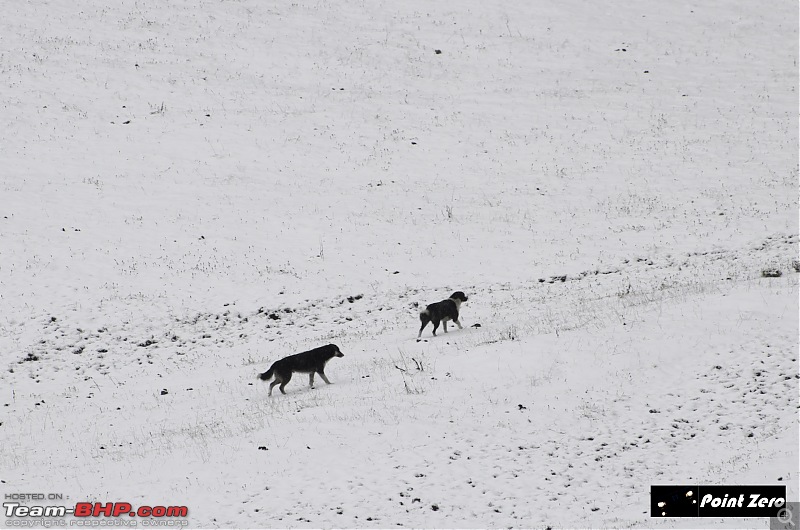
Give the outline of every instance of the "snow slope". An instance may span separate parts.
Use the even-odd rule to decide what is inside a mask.
[[[798,498],[798,325],[797,4],[781,1],[767,10],[748,2],[700,3],[387,2],[125,1],[104,5],[56,0],[46,3],[7,2],[0,18],[0,440],[0,492],[60,492],[79,500],[187,506],[192,527],[765,527],[768,521],[649,519],[649,485],[656,483],[786,483],[790,498]],[[332,384],[309,390],[300,375],[272,399],[255,375],[279,357],[333,341],[346,353],[326,369]],[[419,308],[457,289],[468,292],[460,330],[416,343]],[[761,277],[771,267],[783,272],[779,278]]]

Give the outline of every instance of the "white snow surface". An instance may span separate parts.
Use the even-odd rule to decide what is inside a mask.
[[[786,484],[789,500],[798,499],[798,6],[796,2],[565,2],[279,1],[4,1],[0,34],[0,493],[62,493],[74,501],[188,506],[190,528],[470,527],[515,528],[768,528],[767,519],[652,519],[649,513],[650,484]],[[280,357],[333,342],[345,353],[326,368],[331,386],[296,374],[283,396],[255,377]],[[416,340],[419,309],[456,290],[467,292],[459,329]]]

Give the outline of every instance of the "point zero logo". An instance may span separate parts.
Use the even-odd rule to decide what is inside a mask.
[[[694,485],[672,486],[660,485],[651,487],[651,517],[775,517],[786,503],[786,485],[724,485],[712,486]]]

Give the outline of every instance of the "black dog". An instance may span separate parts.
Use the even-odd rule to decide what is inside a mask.
[[[264,381],[270,380],[274,374],[275,380],[270,384],[269,393],[270,397],[274,387],[280,384],[279,390],[285,395],[284,387],[291,380],[293,372],[309,373],[310,388],[314,389],[314,376],[317,372],[326,384],[331,384],[324,373],[324,368],[327,362],[334,357],[344,357],[337,345],[329,344],[311,350],[288,356],[275,362],[266,372],[259,374],[259,378]]]
[[[447,333],[447,321],[451,320],[455,322],[459,329],[463,329],[459,320],[459,311],[461,303],[468,300],[467,296],[461,291],[456,291],[448,299],[428,305],[425,309],[420,312],[421,328],[420,328],[417,340],[420,339],[422,332],[429,322],[433,322],[433,335],[436,336],[436,331],[441,321],[445,333]]]

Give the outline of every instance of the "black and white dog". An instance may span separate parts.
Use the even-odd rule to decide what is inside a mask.
[[[421,325],[417,339],[420,340],[422,332],[429,322],[433,322],[433,336],[436,336],[436,331],[441,321],[445,333],[447,333],[447,321],[452,320],[462,330],[462,326],[459,320],[459,311],[461,303],[468,300],[467,296],[461,291],[456,291],[448,299],[428,305],[425,309],[420,312]]]
[[[314,389],[314,375],[318,373],[326,384],[331,384],[324,373],[324,369],[327,362],[334,357],[344,357],[337,345],[329,344],[311,350],[288,356],[275,362],[266,372],[259,374],[259,378],[264,381],[271,380],[274,375],[275,379],[269,386],[269,397],[274,387],[278,385],[281,393],[285,394],[284,388],[291,379],[293,372],[308,373],[310,388]]]

